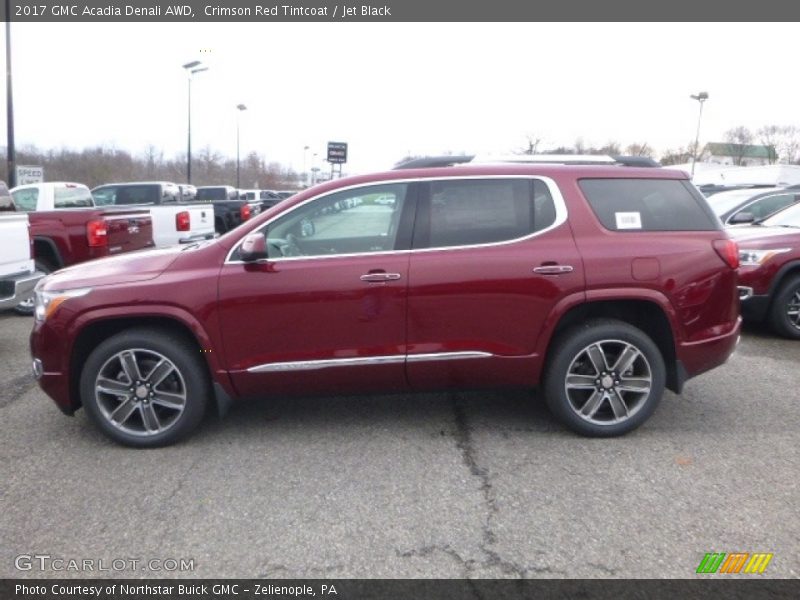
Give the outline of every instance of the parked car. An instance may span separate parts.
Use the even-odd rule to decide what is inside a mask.
[[[47,182],[17,186],[11,192],[17,209],[28,213],[32,235],[36,270],[46,274],[58,269],[97,258],[153,247],[152,220],[148,210],[139,208],[122,209],[113,207],[95,207],[89,188],[82,184],[66,182]],[[18,306],[18,311],[30,315],[34,308],[32,299]]]
[[[272,192],[276,194],[280,199],[285,199],[290,197],[294,195],[299,192],[296,190],[273,190]]]
[[[260,209],[262,212],[271,208],[280,202],[284,198],[282,198],[274,192],[268,190],[252,189],[239,190],[239,199],[251,202],[260,202]]]
[[[183,200],[179,186],[170,182],[130,182],[106,184],[96,187],[91,190],[95,204],[99,206],[148,206],[153,222],[153,236],[156,247],[165,247],[170,245],[191,243],[201,240],[214,238],[215,234],[213,209],[202,203],[186,204]]]
[[[236,399],[297,394],[335,394],[539,386],[550,408],[568,427],[587,436],[614,436],[636,429],[652,415],[666,387],[679,394],[688,379],[724,363],[736,346],[740,324],[736,279],[739,251],[685,173],[654,168],[531,165],[513,164],[406,170],[334,180],[306,190],[218,239],[188,248],[136,254],[52,275],[36,290],[36,321],[31,339],[33,364],[40,386],[66,414],[83,406],[100,430],[116,441],[134,446],[168,445],[193,431],[210,404],[222,412]],[[394,202],[329,213],[330,206],[373,196],[391,197]],[[315,222],[315,232],[302,236],[303,223]]]
[[[261,200],[245,200],[239,199],[239,190],[230,186],[199,186],[197,190],[196,201],[212,203],[215,217],[215,229],[217,233],[223,234],[233,229],[261,212]]]
[[[33,256],[33,249],[27,214],[16,212],[16,207],[5,183],[0,180],[0,310],[13,308],[32,297],[35,285],[45,274],[36,271]]]
[[[739,284],[742,314],[746,320],[766,321],[776,333],[788,338],[800,340],[800,203],[795,203],[754,225],[730,228],[729,232],[740,244]]]
[[[725,225],[747,224],[763,219],[787,206],[800,201],[800,189],[793,187],[773,187],[771,188],[750,188],[717,193],[707,198],[712,210],[718,215]]]

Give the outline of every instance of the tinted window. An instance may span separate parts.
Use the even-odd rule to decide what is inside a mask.
[[[54,187],[54,208],[58,209],[63,208],[68,208],[89,207],[93,206],[93,201],[91,193],[85,186],[68,186],[64,187]]]
[[[581,179],[579,185],[596,216],[606,228],[615,231],[695,231],[719,230],[719,225],[702,196],[691,185],[681,180],[655,179]]]
[[[157,185],[135,185],[131,186],[118,186],[114,200],[114,204],[119,205],[152,204],[158,204],[161,199],[161,188]]]
[[[298,256],[315,256],[365,253],[395,250],[401,215],[405,206],[408,188],[407,184],[390,184],[357,189],[333,194],[317,199],[299,207],[269,225],[267,233],[269,257]],[[385,202],[377,201],[386,198]]]
[[[228,190],[224,187],[209,187],[205,188],[197,188],[196,200],[224,200],[228,198]]]
[[[26,188],[12,192],[12,196],[16,205],[18,210],[25,211],[35,211],[37,206],[39,192],[38,188]]]
[[[527,179],[492,179],[488,180],[456,180],[434,181],[429,184],[427,219],[424,209],[419,223],[419,231],[415,235],[414,247],[447,247],[491,243],[517,239],[548,227],[555,222],[556,210],[548,188],[542,181]]]
[[[781,209],[794,203],[799,196],[793,193],[788,193],[762,197],[743,209],[743,211],[751,213],[755,219],[763,219]]]

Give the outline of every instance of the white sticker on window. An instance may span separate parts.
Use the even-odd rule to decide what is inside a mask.
[[[616,224],[616,229],[642,229],[641,216],[639,212],[615,212]]]

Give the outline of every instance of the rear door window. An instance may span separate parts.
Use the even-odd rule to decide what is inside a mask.
[[[422,206],[415,230],[414,248],[439,248],[497,243],[521,238],[551,226],[556,221],[556,209],[547,185],[542,181],[534,179],[517,178],[513,179],[464,179],[433,181],[425,185],[428,193],[423,193]]]
[[[686,181],[675,179],[604,179],[580,179],[579,185],[593,211],[604,227],[613,231],[703,231],[718,230],[722,227],[702,195]]]

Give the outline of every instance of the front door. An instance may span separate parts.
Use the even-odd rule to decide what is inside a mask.
[[[290,209],[258,231],[266,236],[269,260],[246,264],[237,259],[236,251],[222,268],[219,284],[221,326],[226,357],[236,389],[244,396],[296,393],[340,394],[384,390],[403,390],[406,386],[404,367],[410,233],[414,208],[411,187],[403,182],[356,188],[319,197]]]

